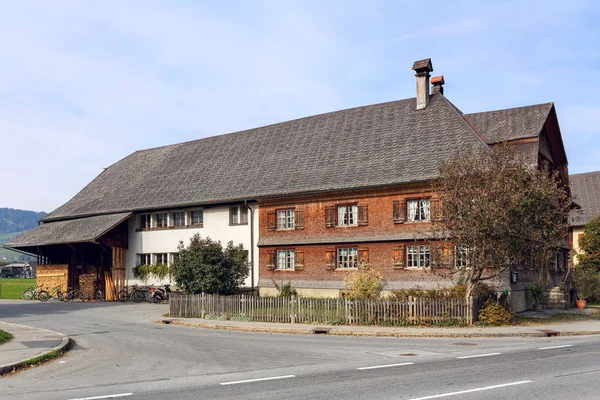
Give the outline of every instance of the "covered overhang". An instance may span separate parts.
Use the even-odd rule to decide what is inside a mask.
[[[22,252],[33,254],[38,254],[40,247],[80,244],[88,243],[95,244],[102,244],[104,236],[110,232],[129,217],[132,213],[122,213],[102,215],[75,219],[44,223],[3,245],[3,247]]]

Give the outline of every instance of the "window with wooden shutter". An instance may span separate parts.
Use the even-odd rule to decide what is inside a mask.
[[[336,263],[336,250],[327,250],[325,256],[326,265],[327,269],[335,269]]]
[[[276,230],[277,225],[276,216],[276,212],[274,211],[269,211],[267,214],[267,218],[268,230]]]
[[[358,225],[363,226],[369,225],[368,224],[368,206],[366,205],[359,205],[358,208]]]
[[[404,268],[405,266],[405,248],[404,246],[401,246],[393,248],[393,267],[396,268]]]
[[[369,262],[369,253],[368,249],[364,248],[359,248],[358,251],[358,257],[359,265],[364,264],[368,264]]]
[[[430,199],[431,219],[433,221],[441,221],[442,217],[442,204],[440,199]]]
[[[304,268],[304,254],[303,250],[297,250],[296,248],[295,253],[295,269],[298,270],[303,270]]]
[[[295,210],[295,218],[294,216],[295,229],[299,230],[304,229],[304,210]]]
[[[270,270],[274,270],[276,267],[277,260],[276,259],[276,251],[274,250],[271,250],[267,251],[267,268]]]
[[[400,201],[394,201],[393,204],[393,222],[396,223],[405,223],[406,221],[406,203],[405,199]]]
[[[337,207],[333,206],[327,206],[329,207],[325,207],[325,227],[328,228],[332,228],[336,226],[337,224]]]

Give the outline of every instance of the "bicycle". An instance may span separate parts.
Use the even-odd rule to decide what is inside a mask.
[[[22,298],[23,300],[27,300],[38,299],[39,292],[42,291],[42,286],[38,286],[34,288],[33,287],[24,290],[22,294]]]
[[[105,298],[102,290],[100,286],[96,286],[96,287],[94,291],[94,296],[96,301],[105,301]]]
[[[49,298],[54,298],[55,294],[58,300],[63,301],[65,300],[63,293],[60,291],[60,287],[56,286],[58,287],[54,287],[49,293],[47,290],[43,290],[38,293],[38,300],[42,302],[46,302]]]
[[[126,289],[119,291],[117,295],[117,300],[121,302],[127,302],[128,300],[132,300],[136,303],[139,303],[145,299],[146,295],[143,290],[139,289],[137,285],[133,285],[129,291]]]
[[[76,290],[72,290],[68,291],[65,301],[71,301],[75,299],[75,298],[79,298],[82,302],[86,300],[85,299],[82,293],[81,293],[79,289],[74,289]]]

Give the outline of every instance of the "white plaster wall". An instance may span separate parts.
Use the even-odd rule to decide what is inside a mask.
[[[230,240],[235,244],[241,243],[248,252],[248,259],[251,260],[250,241],[250,222],[246,225],[229,226],[229,206],[204,207],[204,223],[202,228],[177,228],[141,231],[136,231],[139,225],[139,215],[133,215],[129,220],[129,246],[126,257],[127,271],[127,285],[139,284],[144,285],[145,283],[135,279],[132,272],[137,262],[137,254],[144,253],[176,253],[179,242],[183,241],[186,246],[194,234],[199,233],[201,237],[208,237],[221,242],[225,247]],[[254,228],[254,285],[258,286],[258,249],[257,245],[259,228],[258,223],[258,205],[251,205],[253,210]],[[169,283],[150,279],[146,284],[154,284]],[[245,283],[246,288],[251,286],[251,279],[250,274]],[[250,212],[248,218],[250,219]]]
[[[573,250],[571,255],[573,258],[573,265],[577,265],[578,263],[578,258],[576,254],[580,251],[579,242],[579,236],[584,233],[584,228],[582,227],[576,227],[578,228],[573,228],[573,246],[572,250]]]

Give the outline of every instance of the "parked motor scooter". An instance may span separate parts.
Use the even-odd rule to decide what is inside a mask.
[[[151,297],[153,302],[155,303],[159,303],[166,300],[169,300],[170,295],[171,291],[170,286],[169,284],[165,284],[161,287],[152,287],[151,290]]]

